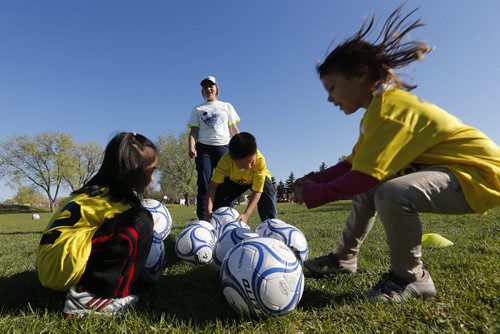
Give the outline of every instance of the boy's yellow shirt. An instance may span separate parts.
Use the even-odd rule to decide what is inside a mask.
[[[224,154],[219,161],[211,179],[214,183],[223,183],[226,177],[231,181],[239,185],[250,185],[253,192],[263,192],[264,185],[266,177],[271,178],[272,176],[270,172],[266,168],[266,164],[264,156],[257,149],[256,157],[256,161],[253,167],[249,169],[240,169],[232,158],[229,153]]]
[[[114,202],[106,194],[91,197],[86,194],[79,194],[68,198],[54,215],[43,233],[42,240],[37,253],[37,269],[40,282],[45,287],[60,291],[67,291],[69,287],[78,283],[84,273],[92,247],[92,237],[97,230],[105,221],[130,208],[130,205]]]
[[[410,164],[419,164],[445,167],[453,173],[459,181],[467,201],[474,211],[481,213],[500,205],[500,148],[484,134],[475,128],[465,125],[457,118],[436,106],[400,89],[390,89],[373,99],[365,113],[361,122],[359,139],[347,160],[352,163],[352,169],[368,174],[379,180],[398,173]]]

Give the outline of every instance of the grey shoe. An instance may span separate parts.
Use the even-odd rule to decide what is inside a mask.
[[[338,260],[334,253],[330,253],[330,254],[307,260],[304,262],[304,266],[310,271],[315,274],[321,276],[332,275],[340,273],[355,273],[357,269],[357,258],[352,258],[354,259],[348,261]]]
[[[365,292],[365,297],[372,300],[381,300],[387,302],[394,302],[399,303],[407,300],[411,298],[418,298],[429,299],[433,297],[437,294],[437,291],[430,275],[425,269],[421,278],[413,282],[408,282],[396,276],[391,272],[384,274],[379,282],[372,288]]]

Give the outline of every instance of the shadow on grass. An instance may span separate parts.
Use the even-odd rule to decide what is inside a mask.
[[[214,320],[229,321],[233,319],[237,319],[238,315],[232,310],[223,295],[218,278],[218,274],[215,269],[210,265],[203,265],[201,266],[194,266],[187,272],[180,274],[170,273],[168,268],[166,272],[155,286],[146,292],[140,306],[139,312],[149,314],[150,316],[158,318],[164,315],[183,321],[194,323],[201,323]]]
[[[354,292],[350,293],[334,294],[327,292],[323,290],[316,289],[306,286],[304,290],[303,296],[299,305],[302,310],[307,311],[321,309],[327,306],[340,306],[345,304],[349,304],[358,299],[361,298],[361,294]]]
[[[4,232],[0,233],[0,236],[17,235],[37,235],[41,236],[42,235],[42,231],[35,231],[33,232]]]
[[[61,312],[64,304],[65,297],[65,293],[53,291],[42,287],[38,280],[34,271],[27,271],[8,277],[0,277],[0,312],[13,313],[30,305],[32,309],[37,310],[53,312]]]
[[[201,323],[217,319],[222,321],[227,320],[237,319],[238,315],[234,312],[226,301],[221,289],[217,271],[213,265],[197,265],[183,264],[189,268],[176,267],[182,262],[175,253],[175,239],[172,235],[165,240],[165,271],[156,285],[145,292],[139,306],[138,312],[147,314],[153,317],[159,317],[166,315],[179,320],[195,323]]]

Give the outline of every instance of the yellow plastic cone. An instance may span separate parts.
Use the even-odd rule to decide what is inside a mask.
[[[441,248],[451,246],[455,243],[445,238],[438,234],[434,233],[429,233],[427,234],[423,234],[422,237],[422,247],[432,247]]]

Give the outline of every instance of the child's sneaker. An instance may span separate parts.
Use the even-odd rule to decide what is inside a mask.
[[[74,315],[82,316],[91,313],[100,314],[113,315],[119,312],[123,312],[135,306],[139,298],[135,295],[131,295],[121,298],[103,298],[97,297],[93,294],[82,290],[80,287],[72,286],[68,291],[63,311],[64,318]]]
[[[372,300],[381,300],[387,302],[394,302],[399,303],[407,300],[411,298],[416,298],[420,297],[424,299],[429,299],[433,297],[437,294],[437,291],[430,275],[425,269],[421,278],[416,281],[410,283],[396,276],[391,272],[384,274],[379,282],[372,288],[365,292],[366,297]]]
[[[338,260],[334,253],[330,253],[330,254],[307,260],[304,262],[304,266],[310,271],[319,276],[331,275],[339,273],[355,273],[357,269],[357,257],[347,261],[345,260]]]

